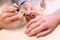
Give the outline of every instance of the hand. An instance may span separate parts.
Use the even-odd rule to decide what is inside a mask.
[[[27,22],[31,20],[32,19],[34,19],[38,14],[39,16],[39,12],[38,12],[35,10],[29,10],[27,11],[26,11],[24,15],[27,21]]]
[[[40,15],[35,17],[35,18],[28,22],[26,26],[27,26],[25,32],[28,36],[32,36],[41,37],[46,35],[52,32],[56,27],[59,23],[58,22],[58,16],[57,16],[54,14],[40,14]]]
[[[18,13],[14,7],[12,6],[10,6],[10,7],[3,10],[0,15],[0,24],[1,28],[5,28],[5,26],[7,26],[19,20],[20,20]]]
[[[31,5],[32,4],[28,2],[24,2],[20,7],[20,11],[23,13],[26,11],[31,10],[35,10],[35,8]]]
[[[24,2],[20,7],[20,11],[23,13],[25,13],[25,15],[24,15],[27,21],[32,20],[30,19],[34,18],[34,15],[33,16],[33,18],[30,14],[31,14],[35,14],[31,12],[35,12],[36,8],[35,8],[31,5],[32,4],[28,2]],[[27,5],[26,6],[26,4],[27,4]]]

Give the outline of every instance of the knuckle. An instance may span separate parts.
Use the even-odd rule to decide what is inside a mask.
[[[5,23],[9,23],[9,20],[7,19],[4,20]]]

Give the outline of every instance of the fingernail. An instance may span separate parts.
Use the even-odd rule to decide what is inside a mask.
[[[39,38],[39,36],[35,36],[38,38]]]
[[[36,38],[38,38],[40,37],[36,35]]]
[[[31,15],[30,13],[29,15]]]
[[[28,34],[29,37],[33,36],[29,34]]]
[[[27,34],[26,30],[25,33],[26,34]]]
[[[25,34],[28,34],[28,32],[29,31],[25,30]]]
[[[23,16],[29,16],[29,15],[24,13]]]
[[[18,9],[15,10],[18,11],[19,11],[19,7]]]
[[[19,11],[19,7],[15,5],[11,5],[17,10],[15,11]]]
[[[25,13],[22,15],[25,16]]]

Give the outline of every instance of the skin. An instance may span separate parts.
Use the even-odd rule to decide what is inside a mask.
[[[31,19],[33,19],[38,15],[40,15],[38,14],[40,13],[35,10],[29,10],[25,12],[25,17],[27,20],[28,23]]]
[[[5,28],[3,27],[9,25],[12,23],[18,20],[19,20],[19,15],[17,15],[17,12],[14,7],[10,6],[9,8],[3,10],[0,15],[0,24],[1,28]]]
[[[20,10],[23,14],[25,14],[32,10],[35,10],[36,12],[36,8],[33,7],[30,2],[24,2],[23,5],[20,6]],[[25,16],[27,23],[30,19],[30,17],[31,17],[32,20],[33,16],[32,18],[31,16],[27,17],[29,16],[24,15],[24,16],[24,18]],[[26,4],[27,4],[27,5],[26,6]],[[30,15],[30,13],[29,14]],[[28,14],[27,14],[27,15],[28,15]]]
[[[30,10],[35,10],[35,9],[31,4],[30,2],[24,2],[23,5],[20,6],[20,10],[22,13],[26,13],[24,12]],[[26,4],[27,4],[27,5],[26,6]]]
[[[16,10],[13,6],[11,6],[3,10],[2,11],[0,15],[0,29],[4,29],[5,28],[5,26],[7,26],[15,22],[21,20],[23,16],[23,15],[18,15],[18,13]],[[31,9],[31,6],[29,2],[27,2],[21,5],[20,9],[25,10],[25,4],[28,3],[28,7],[26,7],[27,10],[30,10]],[[15,3],[13,5],[16,5]],[[23,11],[23,13],[26,11]],[[22,6],[22,5],[24,5],[24,6]],[[21,8],[21,7],[23,7]],[[27,6],[27,5],[26,5]]]
[[[51,14],[40,14],[36,12],[32,12],[40,15],[35,15],[35,18],[30,20],[26,25],[26,28],[25,33],[29,36],[36,36],[38,38],[46,35],[51,33],[57,26],[60,22],[60,9],[55,12]],[[26,14],[28,14],[27,12]],[[31,11],[30,12],[31,14]],[[29,16],[28,15],[28,17],[29,17]]]

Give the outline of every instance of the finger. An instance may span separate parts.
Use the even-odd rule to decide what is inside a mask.
[[[25,17],[27,21],[27,22],[36,17],[34,16],[29,15],[25,16]]]
[[[25,8],[22,4],[20,7],[20,11],[23,13],[27,10]]]
[[[37,22],[30,25],[29,28],[26,29],[25,32],[27,34],[32,30],[37,27],[41,25],[44,21],[43,19],[39,20]]]
[[[33,5],[31,9],[32,10],[37,10]]]
[[[36,11],[30,10],[28,12],[27,10],[24,16],[28,16],[25,18],[30,17],[28,18],[32,19],[36,17],[38,13]],[[39,13],[39,15],[40,15],[40,14]]]
[[[7,23],[11,23],[11,21],[19,20],[19,16],[17,15],[10,17],[5,19],[6,24]]]
[[[27,15],[33,15],[38,14],[38,12],[33,10],[29,10],[24,13]]]
[[[50,33],[51,31],[51,29],[47,29],[49,30],[46,30],[37,34],[36,37],[38,38],[46,35]]]
[[[30,25],[38,21],[38,20],[41,21],[39,20],[43,21],[44,20],[40,20],[43,18],[38,16],[28,22],[26,25],[26,29],[29,28]]]
[[[29,11],[27,11],[26,10],[25,15],[30,15],[31,13],[30,9]]]
[[[45,24],[44,24],[40,26],[39,26],[32,30],[28,33],[28,36],[33,36],[40,32],[44,29],[45,29]]]
[[[3,13],[2,16],[4,18],[10,17],[16,15],[18,13]]]
[[[33,29],[37,27],[35,26],[39,26],[35,23],[34,23],[30,25],[29,28],[26,29],[25,32],[27,34]]]
[[[33,15],[38,14],[38,12],[34,10],[27,10],[25,13],[25,15]]]
[[[26,20],[30,20],[31,19],[30,16],[30,12],[26,11],[24,14],[24,15],[26,19]]]
[[[36,22],[41,18],[37,17],[33,19],[26,24],[26,28],[30,28],[29,27],[32,23]]]
[[[23,18],[23,14],[21,14],[20,16],[19,14],[19,19],[22,19]]]
[[[12,3],[14,4],[10,5],[14,7],[16,11],[19,11],[19,7],[16,3]]]
[[[12,6],[11,6],[7,8],[2,12],[11,12],[12,13],[16,11],[16,9]]]
[[[25,16],[25,17],[27,21],[27,22],[31,20],[31,18],[27,16]]]
[[[27,10],[31,10],[32,6],[29,2],[26,2],[24,5]],[[27,4],[27,5],[26,6],[26,4]],[[28,6],[28,7],[27,8],[27,6]]]

